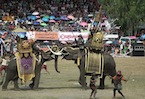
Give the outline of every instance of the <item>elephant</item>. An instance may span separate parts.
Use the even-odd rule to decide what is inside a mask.
[[[69,60],[73,60],[76,64],[77,62],[78,57],[80,57],[81,55],[80,61],[80,65],[78,65],[78,67],[80,71],[80,73],[79,82],[82,87],[85,88],[87,87],[86,79],[86,75],[85,64],[86,64],[85,57],[87,54],[87,52],[85,52],[86,48],[84,50],[77,48],[69,47],[65,47],[63,51],[63,53],[66,53],[64,54],[63,55],[63,59]],[[102,54],[104,58],[104,68],[102,78],[100,78],[100,83],[98,87],[99,89],[103,89],[105,88],[105,84],[104,80],[105,82],[105,77],[109,75],[110,76],[112,77],[115,76],[116,72],[116,64],[114,59],[110,54],[104,53],[102,51]]]
[[[36,65],[35,65],[36,67],[34,72],[35,76],[36,77],[32,78],[32,82],[29,86],[30,88],[34,90],[37,89],[38,89],[39,85],[40,77],[41,73],[41,69],[42,65],[45,61],[49,61],[54,59],[56,62],[58,57],[57,56],[53,57],[55,56],[51,53],[51,51],[44,52],[43,50],[38,50],[38,49],[34,51],[39,53],[39,55],[36,55],[39,57],[36,57]],[[16,58],[12,58],[14,59],[11,59],[7,67],[6,71],[6,75],[5,80],[2,81],[3,84],[2,87],[3,90],[6,90],[10,81],[14,81],[14,88],[15,90],[19,90],[18,80],[19,78],[18,74],[17,63]],[[57,67],[57,63],[55,62],[56,63],[55,66],[55,70],[59,73],[61,72],[59,71],[58,71]]]

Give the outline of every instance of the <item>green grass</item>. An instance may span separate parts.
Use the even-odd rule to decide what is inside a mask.
[[[38,90],[26,90],[23,89],[28,89],[24,86],[20,85],[20,87],[25,87],[22,89],[24,90],[17,91],[12,90],[13,86],[13,84],[9,84],[8,89],[10,90],[6,91],[1,91],[0,89],[0,99],[89,99],[89,98],[91,91],[89,88],[87,90],[83,90],[79,84],[78,83],[79,71],[77,67],[73,62],[74,61],[59,60],[59,65],[58,67],[61,73],[56,73],[55,69],[54,68],[54,61],[47,62],[49,74],[43,70],[42,71],[40,82],[40,85]],[[144,99],[145,95],[144,93],[145,91],[145,57],[135,57],[131,58],[115,58],[115,59],[117,66],[117,70],[121,70],[125,77],[128,78],[129,76],[129,79],[127,83],[123,82],[123,88],[122,92],[125,94],[126,98],[127,99]],[[103,90],[99,90],[98,88],[97,99],[112,99],[113,93],[113,86],[109,77],[107,77],[105,82],[106,88]],[[117,98],[115,99],[122,99],[120,95],[117,92]],[[89,77],[87,77],[87,81],[89,84]],[[30,82],[28,82],[27,81],[26,86],[27,87]],[[99,83],[99,79],[97,83],[98,85]]]

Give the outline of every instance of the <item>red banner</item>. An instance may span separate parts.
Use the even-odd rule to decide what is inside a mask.
[[[38,40],[58,40],[58,32],[50,32],[52,31],[48,32],[37,32],[36,30],[35,35],[35,39]]]

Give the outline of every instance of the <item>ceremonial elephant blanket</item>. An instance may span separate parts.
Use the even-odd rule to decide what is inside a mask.
[[[36,60],[34,59],[36,59],[34,54],[32,54],[27,57],[22,57],[21,53],[18,52],[15,54],[16,58],[18,73],[18,75],[21,80],[22,78],[22,82],[25,83],[28,81],[32,80],[33,77],[35,77],[35,73],[34,69],[35,71]]]
[[[97,53],[88,51],[88,52],[85,58],[86,59],[85,63],[86,61],[85,66],[86,64],[85,68],[86,66],[86,73],[94,73],[95,72],[97,76],[98,74],[101,78],[103,73],[104,67],[104,58],[102,54],[101,53]]]

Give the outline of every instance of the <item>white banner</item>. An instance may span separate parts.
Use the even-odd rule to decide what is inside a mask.
[[[63,42],[68,41],[74,41],[76,37],[76,39],[78,39],[78,35],[82,35],[83,36],[85,43],[88,38],[89,32],[58,32],[58,35],[59,41]]]
[[[26,33],[27,38],[30,39],[35,39],[35,31],[30,31]]]

